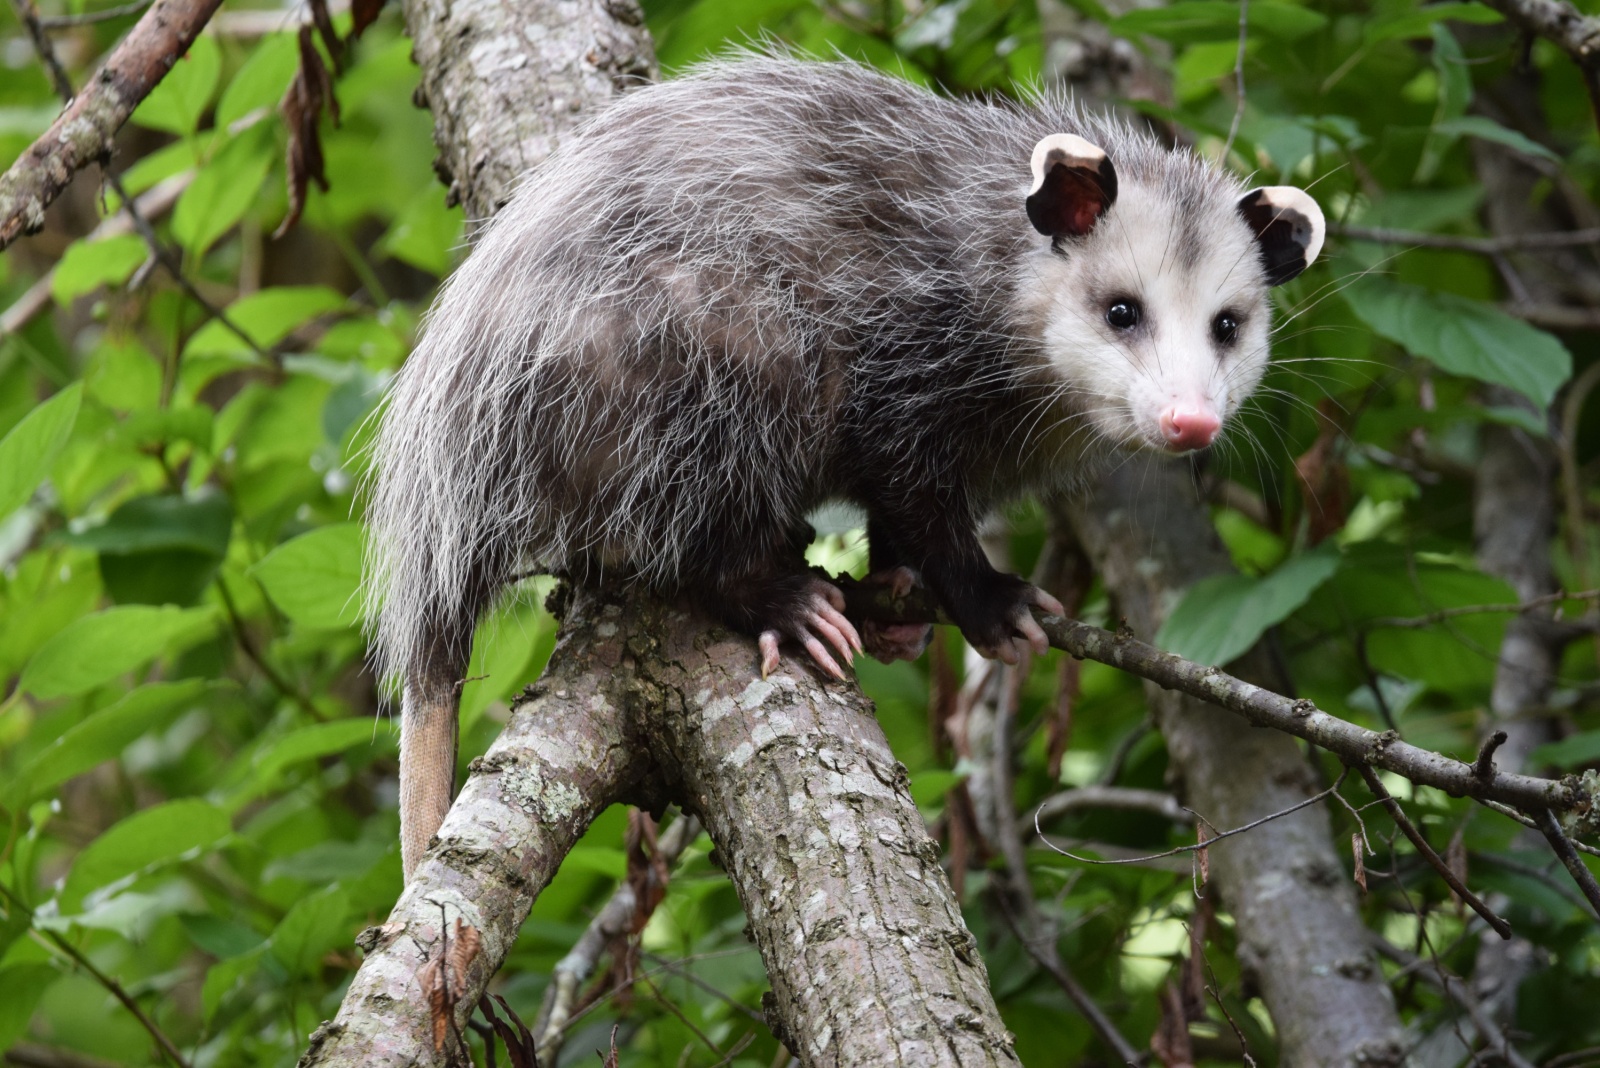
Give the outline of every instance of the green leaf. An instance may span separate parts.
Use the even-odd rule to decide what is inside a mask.
[[[294,976],[312,974],[319,968],[322,957],[329,951],[349,944],[353,933],[347,920],[351,904],[345,890],[334,888],[299,900],[284,917],[272,934],[268,944],[269,952]]]
[[[45,792],[58,784],[121,754],[128,745],[146,733],[162,729],[184,712],[201,704],[213,688],[203,680],[191,679],[175,682],[149,684],[137,689],[72,727],[38,753],[23,769],[19,777],[24,790],[31,796]]]
[[[35,1008],[48,988],[62,973],[52,966],[44,963],[30,962],[16,964],[0,969],[0,1049],[8,1049],[24,1034]]]
[[[242,297],[225,309],[228,318],[260,347],[270,348],[313,317],[344,308],[346,301],[342,295],[325,286],[278,286]],[[251,351],[244,341],[220,322],[213,321],[200,328],[185,347],[185,356],[250,355]]]
[[[95,241],[78,241],[71,244],[56,266],[51,281],[51,293],[56,302],[63,305],[104,285],[114,285],[124,283],[149,257],[148,247],[142,238],[135,234],[123,234]]]
[[[242,137],[233,140],[199,171],[191,185],[185,190],[173,212],[172,232],[192,256],[200,256],[235,225],[258,199],[261,187],[271,166],[270,143],[263,138]]]
[[[1600,730],[1590,730],[1577,733],[1558,741],[1538,746],[1527,755],[1527,766],[1531,770],[1550,764],[1563,769],[1574,769],[1600,760]]]
[[[1238,38],[1240,5],[1226,0],[1188,0],[1162,7],[1137,8],[1114,19],[1107,27],[1116,35],[1126,37],[1145,35],[1181,43]],[[1327,24],[1326,16],[1306,8],[1288,4],[1256,2],[1249,4],[1247,19],[1250,31],[1285,41],[1292,41],[1318,30]]]
[[[41,647],[25,667],[18,687],[42,699],[86,692],[169,651],[191,644],[213,630],[217,619],[211,608],[182,609],[128,604],[83,617],[62,629]]]
[[[216,111],[215,122],[219,128],[225,128],[255,110],[275,108],[283,98],[298,67],[298,49],[294,32],[271,34],[263,39],[223,92]]]
[[[277,606],[297,624],[317,628],[349,627],[360,620],[362,536],[358,523],[334,524],[309,532],[277,547],[255,567],[253,572]]]
[[[1339,567],[1339,557],[1335,551],[1320,549],[1290,559],[1270,574],[1261,578],[1239,575],[1213,576],[1190,587],[1161,628],[1155,643],[1172,653],[1205,665],[1225,665],[1248,650],[1268,628],[1282,621],[1303,604]]]
[[[1431,36],[1433,24],[1446,19],[1463,23],[1489,24],[1501,21],[1503,16],[1482,4],[1446,0],[1446,2],[1434,3],[1368,21],[1362,37],[1369,45],[1388,40]]]
[[[25,503],[43,479],[70,435],[78,415],[82,390],[81,384],[75,382],[35,408],[0,441],[0,517],[5,517]]]
[[[1449,372],[1515,389],[1544,409],[1572,372],[1572,358],[1559,340],[1480,301],[1395,282],[1366,280],[1345,289],[1345,298],[1357,316],[1382,335]]]
[[[195,550],[219,557],[225,556],[230,539],[233,515],[229,500],[220,493],[208,492],[192,497],[177,495],[158,495],[133,498],[122,505],[103,524],[68,536],[64,540],[76,546],[111,553],[130,553],[144,550],[181,548]]]
[[[195,132],[216,88],[222,65],[221,52],[215,37],[207,35],[195,38],[186,54],[175,63],[133,113],[132,121],[147,127],[183,136],[190,136]]]
[[[74,912],[86,895],[135,874],[169,863],[211,846],[228,836],[231,830],[227,814],[207,801],[190,798],[163,803],[139,812],[115,824],[88,845],[76,858],[61,894],[61,912]]]
[[[374,718],[362,717],[317,724],[292,731],[255,753],[246,773],[246,780],[240,790],[230,795],[229,805],[239,805],[274,785],[283,771],[292,765],[344,752],[359,746],[380,747],[385,751],[394,751],[393,734]]]
[[[436,188],[425,188],[409,201],[399,213],[390,229],[378,243],[376,250],[441,277],[448,272],[459,244],[465,215],[461,208],[447,206],[444,198]]]
[[[1468,136],[1501,144],[1529,156],[1545,159],[1560,165],[1562,158],[1550,149],[1518,132],[1510,129],[1487,117],[1470,115],[1459,117],[1434,124],[1433,131],[1450,136]]]

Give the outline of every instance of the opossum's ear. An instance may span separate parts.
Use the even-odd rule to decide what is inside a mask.
[[[1110,160],[1104,151],[1081,137],[1069,134],[1054,134],[1036,144],[1032,157],[1033,186],[1025,204],[1029,220],[1039,232],[1053,237],[1080,236],[1089,232],[1100,216],[1117,200],[1117,177]]]
[[[1274,186],[1252,189],[1238,201],[1237,208],[1256,235],[1269,285],[1280,285],[1295,277],[1314,261],[1322,248],[1325,235],[1325,219],[1316,201],[1298,187]]]

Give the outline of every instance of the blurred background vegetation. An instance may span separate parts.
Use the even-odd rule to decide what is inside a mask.
[[[393,4],[344,59],[335,83],[339,120],[320,122],[327,180],[284,236],[288,134],[277,107],[299,62],[297,13],[229,4],[121,133],[110,169],[141,203],[188,284],[158,264],[92,169],[0,266],[0,1046],[21,1064],[168,1064],[157,1031],[192,1065],[290,1065],[359,962],[354,934],[382,919],[401,888],[395,794],[396,732],[366,666],[357,610],[360,541],[355,497],[372,406],[409,349],[433,289],[464,252],[464,221],[432,174],[431,116],[410,102],[418,78]],[[1326,260],[1285,289],[1276,369],[1240,427],[1196,472],[1213,492],[1215,524],[1241,571],[1186,599],[1161,636],[1168,648],[1223,663],[1266,633],[1301,693],[1333,712],[1455,755],[1476,750],[1508,611],[1467,612],[1421,627],[1380,621],[1518,600],[1474,564],[1471,480],[1485,423],[1513,427],[1559,456],[1565,509],[1551,551],[1564,590],[1596,588],[1599,425],[1581,419],[1592,378],[1558,393],[1598,357],[1596,308],[1526,292],[1502,255],[1353,237],[1377,228],[1476,238],[1489,202],[1476,154],[1498,153],[1533,171],[1528,201],[1557,212],[1553,228],[1600,225],[1600,143],[1577,68],[1548,42],[1525,40],[1477,3],[1396,0],[1251,3],[1237,110],[1238,4],[1195,0],[1114,15],[1092,0],[1061,8],[1026,0],[651,0],[644,5],[665,76],[740,42],[768,38],[823,57],[839,53],[950,93],[1023,96],[1082,62],[1047,29],[1060,17],[1103,26],[1109,54],[1158,73],[1163,88],[1120,102],[1168,137],[1220,157],[1245,175],[1310,187],[1338,228]],[[764,976],[737,902],[703,838],[689,849],[643,937],[635,985],[602,985],[565,1047],[572,1063],[588,1061],[620,1020],[621,1065],[713,1065],[750,1036],[732,1064],[784,1063],[758,1014]],[[1004,1016],[1028,1065],[1099,1064],[1091,1032],[985,903],[987,857],[960,806],[968,774],[929,707],[947,704],[965,664],[953,632],[917,665],[861,664],[859,673],[936,836],[967,835],[961,889]],[[1393,780],[1413,815],[1539,951],[1510,1031],[1541,1062],[1600,1044],[1600,938],[1563,873],[1495,813]],[[1037,899],[1062,928],[1061,952],[1125,1033],[1147,1044],[1202,908],[1187,859],[1083,866],[1040,845],[1029,856]],[[1167,759],[1137,681],[1091,662],[1074,678],[1053,655],[1036,661],[1022,693],[1016,807],[1027,814],[1061,788],[1098,783],[1163,790]],[[496,988],[530,1022],[551,971],[625,872],[625,811],[599,821],[537,904]],[[1364,916],[1375,937],[1468,974],[1480,931],[1381,816],[1373,816]],[[462,766],[484,750],[553,647],[554,625],[531,594],[482,624],[463,700]],[[1273,1026],[1234,960],[1227,915],[1208,923],[1211,1001],[1195,1030],[1205,1062],[1274,1064]],[[1558,729],[1528,770],[1559,773],[1600,765],[1596,641],[1569,644],[1553,701]],[[0,159],[14,159],[60,109],[21,25],[8,24],[0,56]],[[1077,810],[1044,824],[1056,843],[1105,858],[1158,852],[1193,840],[1194,830],[1149,812]],[[79,84],[137,14],[52,29],[62,63]],[[1412,969],[1389,963],[1403,1017],[1420,1038],[1460,1012]],[[1043,513],[1018,508],[1002,539],[1024,573],[1041,550]],[[861,569],[860,532],[829,531],[813,550],[815,561]],[[86,0],[40,0],[46,17],[102,10]],[[1104,595],[1091,588],[1083,616],[1116,625]],[[1569,618],[1593,620],[1592,598],[1566,604]]]

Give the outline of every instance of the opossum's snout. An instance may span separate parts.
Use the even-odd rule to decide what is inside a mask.
[[[1169,451],[1180,453],[1208,447],[1216,437],[1221,428],[1222,419],[1208,404],[1180,403],[1163,410],[1159,417],[1159,425]]]

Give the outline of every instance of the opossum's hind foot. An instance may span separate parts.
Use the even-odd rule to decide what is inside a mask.
[[[892,663],[899,660],[914,661],[920,657],[931,641],[933,630],[932,624],[918,623],[888,623],[864,620],[860,630],[864,651],[882,663]],[[863,585],[886,586],[895,598],[902,598],[923,585],[920,574],[913,568],[901,565],[874,572],[863,579]]]
[[[844,597],[835,586],[819,579],[809,579],[798,600],[788,611],[785,619],[768,621],[776,625],[761,631],[758,638],[761,673],[764,678],[777,668],[780,660],[779,643],[785,636],[799,642],[822,670],[836,679],[844,680],[845,674],[831,653],[837,652],[847,665],[852,663],[855,654],[863,650],[862,640],[855,627],[843,614]]]

